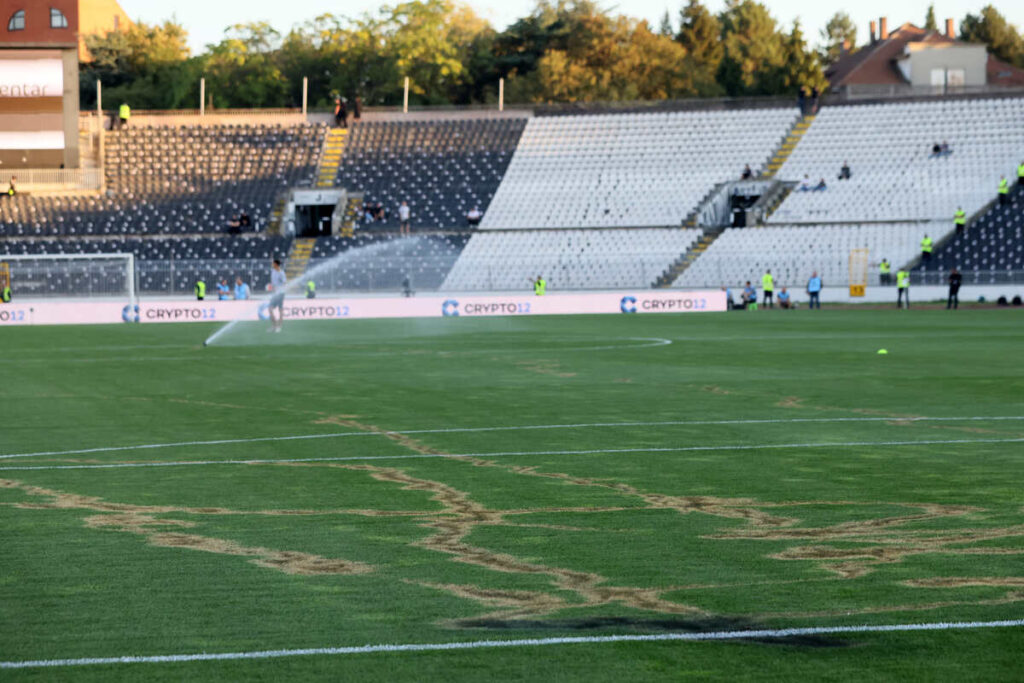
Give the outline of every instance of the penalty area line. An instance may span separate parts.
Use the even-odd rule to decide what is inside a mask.
[[[945,631],[1019,627],[1024,626],[1024,619],[974,622],[941,622],[879,625],[835,626],[705,632],[687,632],[662,634],[559,637],[528,639],[467,641],[463,642],[395,644],[268,650],[241,652],[83,658],[0,662],[0,669],[20,669],[87,666],[92,665],[180,663],[209,661],[270,659],[301,656],[329,656],[386,653],[454,651],[493,648],[511,648],[565,645],[646,642],[690,642],[756,639],[777,639],[810,636],[928,631]]]
[[[1010,421],[1023,421],[1024,416],[976,416],[938,417],[918,416],[914,417],[847,417],[825,418],[776,418],[754,419],[657,421],[608,422],[504,426],[435,428],[431,429],[346,432],[209,440],[98,447],[79,449],[0,454],[0,460],[44,456],[77,455],[121,451],[242,444],[268,442],[378,436],[498,432],[513,431],[668,426],[756,425],[765,424],[905,422]]]
[[[20,466],[0,466],[0,471],[107,469],[228,465],[282,464],[295,463],[428,459],[487,458],[523,456],[564,456],[725,451],[865,447],[891,447],[933,445],[1024,443],[1024,437],[1001,439],[979,439],[839,442],[771,444],[750,444],[707,446],[654,447],[599,449],[523,451],[463,453],[411,453],[407,454],[263,459],[237,459],[194,461],[175,461],[138,463]]]

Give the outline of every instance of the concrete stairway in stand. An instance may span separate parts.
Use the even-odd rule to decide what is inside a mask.
[[[773,178],[788,158],[811,125],[814,119],[814,115],[806,115],[795,123],[769,162],[762,176],[765,178]]]
[[[330,188],[334,186],[348,134],[348,129],[336,128],[330,128],[326,135],[320,158],[317,174],[316,188]]]
[[[286,261],[285,270],[286,277],[290,281],[301,276],[305,271],[316,243],[316,238],[297,238],[293,240],[291,248]]]
[[[662,274],[654,284],[654,288],[665,288],[670,287],[687,268],[724,232],[725,227],[706,228],[704,234],[683,254]]]

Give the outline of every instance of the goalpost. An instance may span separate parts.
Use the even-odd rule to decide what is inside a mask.
[[[116,299],[132,305],[136,304],[136,279],[134,253],[113,253],[109,254],[66,254],[0,255],[0,271],[11,288],[13,299]]]
[[[849,292],[851,297],[864,297],[868,278],[868,265],[869,249],[852,249],[849,255]]]

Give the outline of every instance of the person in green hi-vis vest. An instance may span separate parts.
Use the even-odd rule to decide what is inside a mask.
[[[546,280],[539,274],[535,280],[530,280],[534,288],[534,292],[536,296],[544,296],[546,293]]]
[[[0,303],[9,303],[12,299],[12,291],[10,285],[5,285],[0,292]]]
[[[910,303],[909,298],[909,293],[910,275],[908,271],[901,269],[897,272],[897,284],[898,292],[897,307],[909,308]]]
[[[119,108],[119,115],[120,127],[123,128],[127,127],[131,116],[131,110],[128,104],[122,103]]]
[[[316,297],[316,286],[314,281],[308,280],[306,284],[306,299],[312,299]]]
[[[1009,181],[1002,175],[998,188],[999,205],[1004,205],[1008,203],[1009,195]]]
[[[878,265],[879,271],[879,281],[881,285],[887,285],[891,284],[891,265],[886,258],[883,258]]]
[[[954,214],[954,223],[956,234],[962,234],[966,226],[967,216],[962,207],[958,207],[956,212]]]
[[[1024,161],[1022,161],[1017,168],[1018,184],[1020,186],[1024,186]]]
[[[206,284],[202,278],[201,278],[196,281],[194,288],[196,299],[201,301],[205,299],[206,289]]]
[[[774,308],[773,300],[774,284],[773,277],[770,270],[766,270],[765,274],[762,277],[763,303],[767,308]]]
[[[933,241],[926,233],[920,242],[921,254],[921,259],[923,263],[929,263],[933,249]]]

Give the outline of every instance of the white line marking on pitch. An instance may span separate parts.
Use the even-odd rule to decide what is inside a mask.
[[[347,432],[233,439],[162,443],[6,454],[0,454],[0,459],[24,458],[42,456],[75,455],[110,452],[181,447],[193,447],[283,441],[397,435],[464,433],[540,430],[664,426],[752,425],[765,424],[835,423],[879,422],[972,421],[1024,421],[1024,416],[962,416],[958,417],[904,417],[794,418],[769,419],[706,420],[560,424],[421,429],[417,430],[392,430],[376,432]]]
[[[1024,626],[1024,619],[980,622],[942,622],[911,624],[837,626],[707,632],[689,632],[642,635],[625,635],[558,637],[529,639],[472,641],[441,643],[388,644],[338,647],[269,650],[241,652],[83,658],[0,662],[0,669],[17,669],[98,665],[268,659],[301,656],[443,651],[583,644],[600,644],[626,642],[717,641],[751,639],[778,639],[791,637],[872,633],[961,630],[1018,627]]]
[[[922,440],[904,441],[799,443],[779,444],[759,444],[708,446],[658,447],[570,450],[488,452],[453,454],[411,453],[407,454],[269,459],[221,460],[65,465],[35,466],[1,466],[0,471],[143,468],[152,467],[231,465],[274,464],[316,462],[368,461],[443,458],[470,458],[524,456],[560,456],[647,453],[668,453],[689,452],[819,448],[935,445],[1024,443],[1024,437],[1003,439]]]

